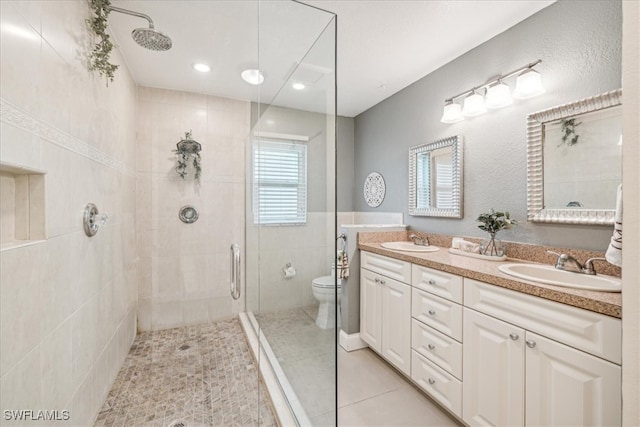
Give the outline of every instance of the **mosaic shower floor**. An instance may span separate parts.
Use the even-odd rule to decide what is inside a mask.
[[[276,422],[270,409],[265,389],[261,383],[240,325],[237,319],[160,331],[144,332],[137,336],[97,418],[94,426],[149,426],[176,427],[209,426],[276,426]]]

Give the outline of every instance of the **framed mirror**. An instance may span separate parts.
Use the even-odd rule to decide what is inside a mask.
[[[622,133],[621,89],[528,115],[527,131],[528,199],[528,220],[538,222],[577,224],[613,225],[617,190],[621,182],[622,162]]]
[[[409,214],[415,216],[447,217],[452,218],[462,218],[463,214],[462,201],[463,190],[462,186],[463,180],[463,144],[461,136],[453,136],[430,143],[410,148],[409,153]]]

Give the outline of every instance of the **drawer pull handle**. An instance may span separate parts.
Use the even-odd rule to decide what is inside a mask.
[[[431,378],[428,378],[428,383],[432,385],[435,384],[436,380],[435,382],[435,379]]]
[[[437,284],[436,283],[436,281],[432,279],[429,279],[428,282],[428,284],[433,285]]]
[[[428,314],[432,316],[434,316],[436,314],[435,310],[431,309],[429,311],[428,309]]]
[[[427,345],[428,349],[433,350],[435,349],[435,345],[433,344],[429,344]]]
[[[532,340],[526,340],[526,345],[530,348],[534,348],[536,346],[536,342]]]
[[[515,341],[519,339],[519,335],[515,333],[510,333],[509,335],[510,339],[514,340]]]

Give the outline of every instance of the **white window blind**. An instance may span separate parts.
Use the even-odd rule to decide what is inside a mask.
[[[451,153],[447,152],[438,156],[434,156],[434,179],[435,207],[442,209],[454,209],[453,198],[453,168],[451,158]]]
[[[255,224],[287,225],[302,224],[306,223],[307,205],[307,148],[305,144],[264,140],[254,141],[253,152],[253,211]]]

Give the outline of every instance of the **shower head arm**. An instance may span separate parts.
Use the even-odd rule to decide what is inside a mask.
[[[152,20],[148,15],[141,13],[121,8],[113,6],[109,6],[109,10],[141,18],[146,19],[149,23],[149,27],[153,29],[154,29],[154,25]]]

